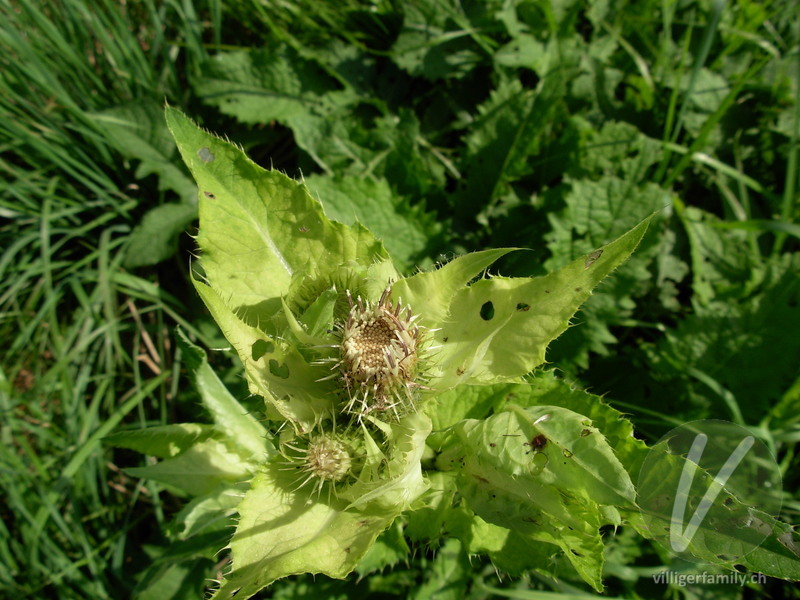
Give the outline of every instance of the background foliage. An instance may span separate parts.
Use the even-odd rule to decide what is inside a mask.
[[[637,253],[594,295],[547,356],[566,376],[631,415],[638,434],[652,442],[677,423],[712,416],[750,426],[775,453],[784,474],[784,521],[798,523],[798,461],[794,445],[800,437],[800,255],[798,251],[799,12],[796,1],[590,3],[566,0],[339,2],[256,0],[186,2],[43,0],[33,4],[0,0],[0,337],[3,341],[0,377],[0,561],[0,590],[10,597],[107,598],[193,598],[222,567],[198,542],[176,544],[169,524],[183,502],[156,483],[127,476],[123,469],[142,466],[136,453],[106,448],[101,440],[114,430],[198,419],[198,401],[173,334],[177,324],[194,340],[212,350],[227,346],[189,284],[188,266],[196,215],[196,189],[180,161],[162,117],[164,99],[241,145],[253,159],[305,180],[333,219],[367,224],[408,271],[467,251],[505,245],[532,248],[500,263],[504,275],[539,275],[617,237],[654,210],[663,209]],[[438,596],[448,597],[589,592],[579,581],[531,578],[498,580],[492,567],[467,557],[456,541],[435,549],[407,543],[398,524],[385,535],[378,550],[397,556],[393,571],[345,581],[293,578],[272,587],[274,597]],[[656,597],[698,593],[653,583],[651,575],[670,566],[670,558],[624,529],[607,538],[607,591],[622,597]],[[214,350],[208,357],[226,384],[243,400],[247,392],[230,351]],[[770,580],[761,594],[797,595],[790,585]],[[742,596],[749,590],[715,586],[715,595]]]

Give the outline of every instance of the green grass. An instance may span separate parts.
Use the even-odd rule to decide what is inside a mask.
[[[185,379],[173,335],[176,324],[209,349],[227,345],[196,299],[188,278],[192,209],[194,192],[160,118],[165,99],[241,145],[260,163],[281,168],[336,200],[329,209],[348,215],[341,198],[351,198],[365,224],[387,232],[386,219],[424,241],[395,245],[409,263],[431,264],[449,253],[495,246],[534,247],[503,264],[505,274],[539,274],[609,240],[653,209],[668,206],[636,256],[591,301],[548,357],[576,380],[631,414],[638,432],[655,440],[677,421],[716,416],[754,427],[777,456],[785,477],[784,520],[798,523],[798,340],[798,181],[800,30],[796,1],[689,4],[650,2],[618,10],[573,3],[524,3],[515,11],[500,3],[406,2],[399,3],[233,2],[0,2],[0,469],[0,596],[39,598],[125,598],[167,589],[174,598],[191,597],[214,571],[213,555],[167,573],[151,566],[175,548],[168,523],[183,502],[151,482],[132,479],[121,469],[138,465],[135,455],[104,447],[100,439],[114,429],[198,419],[196,397]],[[433,554],[420,547],[411,564],[359,583],[315,582],[326,593],[405,595],[414,581],[445,586]],[[609,592],[624,597],[668,595],[636,570],[668,561],[649,546],[620,539],[610,556]],[[498,585],[478,561],[459,584],[484,598]],[[247,391],[227,352],[212,352],[213,364],[243,399]],[[298,595],[311,579],[278,583],[275,594]],[[565,591],[549,578],[534,576],[519,586]],[[796,595],[789,586],[774,581],[772,589]],[[169,207],[146,222],[148,210]]]

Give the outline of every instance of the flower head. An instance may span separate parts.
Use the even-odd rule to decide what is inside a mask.
[[[362,416],[373,411],[392,411],[398,416],[401,410],[413,408],[413,393],[416,388],[425,387],[417,382],[419,370],[419,353],[422,340],[422,330],[416,322],[419,315],[414,315],[410,306],[403,306],[399,300],[395,305],[391,299],[391,287],[386,287],[378,302],[365,301],[359,296],[354,302],[348,289],[347,294],[350,310],[346,320],[341,328],[340,359],[336,365],[349,397],[345,412]]]
[[[315,436],[305,441],[301,440],[301,446],[297,446],[291,443],[283,443],[283,452],[291,468],[299,469],[304,477],[297,487],[301,488],[310,483],[318,495],[325,485],[340,482],[347,478],[352,472],[354,466],[353,459],[346,443],[340,439],[331,435],[325,434]]]

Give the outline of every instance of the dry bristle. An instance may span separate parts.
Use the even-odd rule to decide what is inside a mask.
[[[289,459],[284,469],[299,469],[301,477],[296,486],[297,491],[310,483],[313,487],[318,496],[326,484],[331,484],[342,481],[350,474],[353,466],[351,456],[345,444],[338,439],[327,435],[323,435],[311,439],[306,448],[300,448],[288,443],[283,445],[284,456]]]
[[[395,306],[391,300],[391,288],[387,286],[376,304],[358,297],[354,304],[348,289],[347,295],[351,308],[341,332],[340,358],[334,367],[338,372],[348,393],[349,401],[345,408],[346,412],[357,413],[359,418],[372,411],[390,411],[397,416],[403,408],[413,409],[412,390],[420,387],[415,383],[418,373],[418,353],[422,335],[418,325],[411,325],[417,319],[410,306],[403,307],[399,300]]]

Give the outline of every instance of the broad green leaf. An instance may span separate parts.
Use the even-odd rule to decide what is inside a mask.
[[[561,575],[553,569],[557,564],[554,560],[554,554],[559,553],[560,549],[558,545],[537,539],[519,530],[512,529],[489,523],[462,505],[448,511],[447,532],[460,539],[470,554],[479,554],[488,556],[496,568],[515,576],[519,576],[533,570],[550,577]]]
[[[277,579],[290,575],[304,573],[318,573],[337,578],[345,578],[372,545],[377,537],[395,518],[394,514],[386,515],[367,506],[362,509],[346,509],[348,503],[334,497],[327,499],[313,494],[308,486],[297,489],[296,477],[283,471],[277,465],[269,465],[266,470],[255,477],[239,508],[239,522],[230,546],[233,558],[233,569],[223,580],[219,589],[213,596],[214,600],[226,600],[236,595],[237,600],[245,600]]]
[[[531,171],[532,167],[527,159],[543,143],[542,139],[552,125],[556,113],[561,105],[564,91],[560,76],[554,75],[544,79],[541,89],[537,91],[525,89],[517,79],[504,79],[491,94],[488,100],[478,107],[478,114],[467,138],[468,157],[463,168],[467,176],[456,200],[456,209],[462,216],[474,218],[483,207],[506,194],[510,183]]]
[[[599,504],[631,506],[635,503],[635,491],[629,476],[600,431],[584,416],[564,408],[553,406],[537,406],[524,409],[510,404],[506,410],[483,420],[465,420],[453,428],[467,448],[466,453],[468,461],[474,459],[477,475],[481,469],[494,469],[520,483],[519,496],[524,498],[527,485],[531,489],[550,488],[541,494],[532,494],[532,502],[571,521],[557,501],[549,504],[552,495],[559,489]]]
[[[471,280],[512,249],[503,248],[475,252],[460,256],[432,271],[419,273],[399,281],[393,287],[395,297],[412,306],[415,313],[420,315],[423,323],[434,328],[447,319],[453,296]]]
[[[339,176],[335,177],[313,175],[304,180],[312,194],[320,198],[328,217],[346,225],[361,223],[380,239],[394,260],[406,270],[414,267],[416,260],[424,256],[431,241],[441,230],[441,226],[432,215],[410,207],[406,201],[394,193],[385,179],[374,179],[352,176]]]
[[[246,458],[258,462],[266,461],[276,451],[268,439],[268,434],[265,428],[233,397],[208,364],[205,352],[191,342],[179,328],[177,337],[178,343],[183,352],[183,358],[193,377],[195,387],[200,394],[204,405],[211,415],[215,423],[215,428],[234,446],[241,450]]]
[[[677,206],[677,213],[683,224],[690,244],[692,273],[693,303],[700,306],[708,306],[714,299],[739,298],[747,298],[764,273],[758,264],[760,258],[753,255],[752,248],[748,243],[748,234],[745,230],[721,229],[716,226],[720,221],[717,217],[698,208]]]
[[[482,419],[493,413],[503,412],[509,404],[523,407],[546,406],[558,406],[587,417],[606,439],[631,478],[637,477],[648,450],[646,443],[634,437],[633,424],[618,411],[607,404],[603,398],[589,393],[557,377],[554,370],[538,371],[528,384],[463,385],[444,393],[435,395],[425,405],[425,411],[432,419],[434,435],[429,440],[429,444],[435,439],[440,440],[443,436],[442,431],[464,419]]]
[[[138,430],[116,432],[104,438],[104,442],[113,446],[131,449],[141,453],[162,458],[168,458],[176,456],[196,443],[203,442],[213,435],[214,430],[213,426],[191,423],[178,424],[152,427]]]
[[[524,407],[535,406],[558,406],[584,416],[590,420],[592,425],[602,433],[631,478],[637,477],[648,449],[645,443],[635,437],[632,423],[621,413],[607,404],[603,398],[585,391],[557,377],[554,370],[538,372],[530,383],[487,386],[476,386],[466,389],[484,390],[484,397],[491,397],[495,402],[493,411],[498,412],[510,404]]]
[[[203,255],[201,261],[208,283],[223,296],[227,305],[256,327],[262,318],[272,316],[279,308],[279,297],[288,291],[294,273],[301,272],[313,275],[322,275],[351,260],[367,265],[387,256],[383,247],[362,226],[349,227],[327,220],[319,202],[313,199],[303,185],[276,171],[266,171],[247,158],[237,147],[200,129],[179,111],[168,107],[166,111],[167,121],[185,162],[196,179],[199,189],[200,228],[197,240]]]
[[[742,566],[752,571],[787,580],[800,580],[800,540],[792,526],[782,522],[756,507],[746,505],[726,490],[711,503],[685,553],[705,563],[718,565],[731,570],[740,570]],[[638,482],[640,489],[647,489],[646,520],[645,525],[626,508],[621,513],[646,537],[657,537],[663,541],[673,523],[673,502],[684,468],[685,457],[671,454],[664,454],[660,446],[656,446],[651,451],[661,453],[657,460],[648,460]],[[710,474],[698,469],[691,485],[703,490],[708,489],[715,474]],[[686,510],[693,512],[697,507],[690,503]]]
[[[126,469],[126,473],[133,476],[157,480],[184,491],[193,496],[208,494],[221,484],[226,483],[231,484],[248,479],[252,475],[255,465],[243,459],[239,453],[231,451],[223,442],[212,438],[194,444],[176,457],[166,459],[150,466]]]
[[[571,122],[581,130],[581,152],[569,166],[569,177],[566,181],[575,197],[566,201],[573,206],[560,215],[548,215],[548,218],[563,220],[567,226],[569,212],[579,219],[574,225],[578,231],[617,228],[627,229],[634,225],[640,218],[661,207],[667,203],[647,209],[648,202],[638,202],[632,207],[629,199],[632,188],[648,181],[648,170],[662,158],[662,141],[646,136],[640,129],[626,122],[610,120],[603,123],[599,129],[593,124],[579,117],[572,117]],[[591,189],[593,181],[599,183],[598,191],[609,190],[597,202],[573,186],[580,183]],[[604,213],[606,203],[610,201],[610,206],[624,205],[635,210],[623,212],[614,209],[614,216],[622,222],[617,225],[608,221]],[[587,221],[574,207],[578,197],[588,209],[595,208],[593,221]],[[617,197],[616,185],[625,195]]]
[[[393,567],[402,561],[407,561],[410,553],[410,549],[405,539],[402,525],[400,519],[396,519],[390,527],[380,534],[376,541],[357,565],[355,570],[361,578],[372,573]]]
[[[643,236],[649,223],[648,218],[620,238],[544,277],[530,278],[493,278],[481,280],[457,292],[450,307],[449,318],[435,334],[436,343],[441,345],[437,359],[437,372],[432,376],[431,387],[443,391],[462,383],[495,383],[521,377],[544,362],[547,345],[568,328],[570,318],[591,293],[592,289],[631,254]]]
[[[199,97],[206,103],[216,106],[225,114],[231,115],[244,123],[260,124],[276,120],[289,126],[294,119],[302,119],[318,104],[321,95],[338,87],[336,82],[314,63],[299,56],[295,50],[282,43],[269,43],[275,38],[267,37],[269,46],[229,52],[219,52],[203,64],[203,73],[194,85]]]
[[[428,600],[432,598],[439,600],[461,600],[467,596],[467,587],[472,577],[472,571],[468,555],[458,539],[450,538],[442,547],[437,550],[433,560],[425,570],[424,580],[409,598],[416,600]]]
[[[451,512],[456,490],[456,477],[453,472],[429,471],[427,475],[430,488],[418,501],[413,510],[408,512],[405,516],[407,523],[404,534],[414,541],[430,543],[434,546],[445,533],[443,529],[446,520]]]
[[[370,468],[365,467],[359,481],[339,492],[340,497],[351,501],[350,507],[368,507],[379,508],[385,513],[399,513],[411,507],[413,502],[429,488],[422,474],[421,459],[426,448],[425,441],[431,430],[430,418],[420,413],[411,413],[396,423],[383,426],[386,441],[371,459],[379,469],[373,473]]]
[[[197,560],[171,561],[151,566],[148,570],[133,596],[137,600],[163,600],[167,597],[171,600],[195,600],[202,596],[205,582],[208,575],[209,567],[213,566],[213,561],[209,560]]]
[[[308,432],[324,418],[332,414],[336,399],[331,382],[317,381],[329,374],[324,367],[313,367],[306,362],[296,349],[284,341],[273,337],[239,319],[235,313],[210,286],[193,279],[195,287],[223,332],[236,350],[243,364],[251,392],[260,395],[301,431]]]
[[[708,271],[720,269],[714,278],[715,300],[706,305],[700,306],[666,333],[654,346],[643,348],[648,357],[648,372],[653,379],[653,392],[674,411],[703,411],[709,416],[718,416],[754,423],[762,419],[772,402],[792,386],[798,375],[798,357],[800,353],[800,336],[788,334],[800,330],[800,312],[797,308],[800,297],[800,253],[790,253],[762,263],[760,282],[742,299],[744,274],[739,268],[722,271],[723,264],[710,257],[704,263]],[[726,295],[730,300],[723,302],[719,295]]]
[[[302,323],[306,326],[310,335],[315,336],[320,336],[327,333],[333,324],[335,306],[338,299],[338,293],[333,289],[328,289],[321,294],[309,307],[303,314],[301,318]]]
[[[508,384],[498,384],[493,386],[473,385],[463,385],[442,393],[433,395],[424,405],[424,410],[431,418],[434,432],[443,431],[464,419],[483,419],[491,413],[494,406],[500,403],[512,386]]]
[[[226,528],[235,525],[234,516],[236,512],[236,508],[241,501],[246,489],[241,486],[235,486],[224,484],[205,495],[194,498],[182,508],[175,519],[179,536],[184,539],[206,532],[212,529]]]
[[[191,180],[179,165],[174,145],[163,117],[163,111],[156,98],[151,100],[117,106],[101,112],[87,114],[104,133],[103,140],[114,148],[125,158],[141,161],[134,175],[140,180],[154,174],[158,176],[158,190],[173,190],[180,196],[182,205],[194,205],[196,214],[196,189]]]
[[[438,460],[447,461],[459,470],[459,490],[472,510],[491,523],[514,530],[528,538],[559,546],[582,577],[597,589],[601,589],[602,544],[597,528],[609,520],[599,504],[634,506],[635,491],[627,473],[600,432],[583,416],[560,407],[542,406],[525,409],[509,406],[508,410],[484,420],[466,420],[453,427],[459,443],[449,446]],[[447,462],[438,462],[443,468],[447,468]]]
[[[423,415],[411,414],[394,424],[384,426],[385,443],[375,447],[379,456],[369,457],[356,482],[348,486],[337,487],[334,494],[316,493],[313,486],[299,486],[298,475],[273,463],[264,472],[256,476],[239,509],[239,524],[230,546],[233,553],[233,569],[214,598],[228,598],[237,588],[245,599],[278,578],[296,573],[323,573],[332,577],[343,578],[352,570],[373,544],[378,534],[425,492],[429,486],[422,476],[420,460],[425,448],[425,439],[430,431],[430,421]]]
[[[169,203],[153,208],[145,214],[140,223],[133,231],[126,249],[124,266],[129,269],[156,264],[174,255],[177,249],[179,236],[197,216],[198,209],[195,202],[188,203]]]

